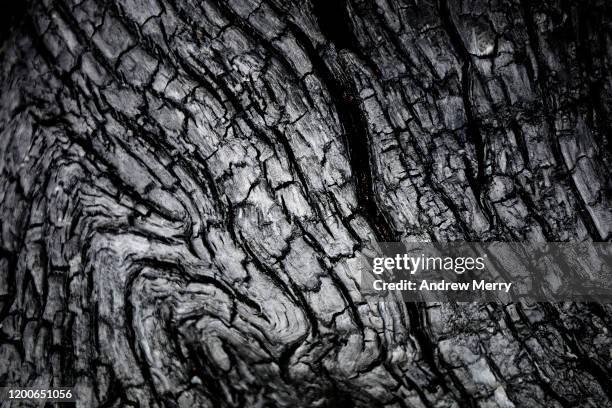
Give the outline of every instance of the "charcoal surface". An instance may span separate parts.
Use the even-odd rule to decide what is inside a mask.
[[[6,10],[0,31],[0,386],[74,386],[83,407],[503,407],[612,407],[612,305],[602,304],[403,303],[397,295],[364,293],[354,275],[360,253],[384,241],[609,241],[612,237],[611,187],[612,133],[612,3],[607,0],[113,0],[24,0]]]

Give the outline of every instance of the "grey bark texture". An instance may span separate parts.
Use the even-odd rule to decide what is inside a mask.
[[[357,253],[375,241],[606,241],[612,237],[611,189],[612,129],[612,3],[606,0],[439,0],[260,0],[36,0],[3,17],[0,62],[0,385],[41,386],[75,385],[83,406],[196,407],[612,407],[612,306],[596,304],[405,304],[392,297],[364,295],[351,276]]]

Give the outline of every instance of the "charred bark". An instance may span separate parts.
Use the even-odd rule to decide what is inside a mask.
[[[394,299],[363,294],[351,274],[359,252],[375,241],[578,241],[611,239],[610,176],[612,113],[612,7],[606,0],[486,1],[312,0],[206,0],[39,0],[4,17],[0,54],[0,385],[76,387],[83,406],[244,406],[543,407],[612,406],[611,306],[588,304],[404,304]]]

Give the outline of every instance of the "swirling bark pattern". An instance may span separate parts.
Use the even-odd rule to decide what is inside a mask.
[[[75,384],[82,406],[339,407],[612,407],[611,306],[589,304],[405,304],[392,297],[364,295],[353,276],[358,254],[374,241],[418,240],[597,241],[612,239],[610,202],[612,105],[612,6],[607,0],[410,1],[406,0],[39,0],[3,17],[0,79],[0,384],[44,387]]]

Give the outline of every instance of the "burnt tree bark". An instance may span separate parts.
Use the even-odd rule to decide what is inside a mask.
[[[190,406],[612,407],[611,306],[590,304],[410,304],[363,294],[351,276],[356,254],[374,241],[421,240],[581,241],[611,239],[610,176],[612,114],[612,5],[606,0],[411,1],[391,0],[206,0],[39,0],[4,18],[0,65],[0,384],[28,386],[76,385],[83,406]]]

